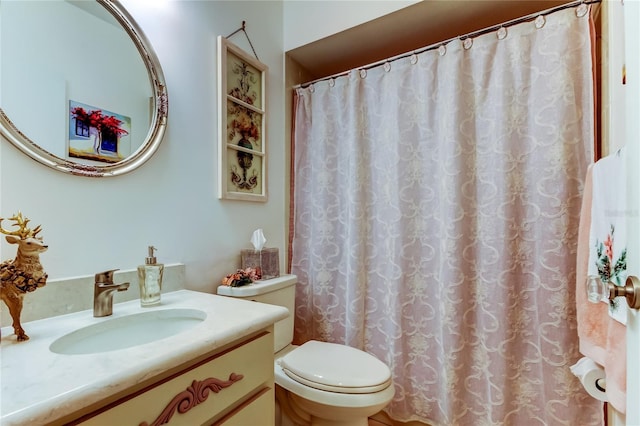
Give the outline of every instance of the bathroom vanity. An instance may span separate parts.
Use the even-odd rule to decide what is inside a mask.
[[[114,305],[113,316],[106,318],[94,318],[91,310],[31,322],[24,324],[32,340],[17,343],[11,327],[2,328],[1,357],[2,394],[0,423],[4,426],[38,424],[137,425],[176,424],[268,425],[274,423],[273,323],[289,316],[286,308],[185,290],[162,294],[161,306],[141,309],[138,299]],[[166,337],[136,326],[147,320],[170,321],[176,312],[193,316],[194,323]],[[133,339],[117,335],[122,329],[135,335]],[[100,334],[94,343],[90,343],[95,334]],[[118,325],[109,329],[109,323]]]

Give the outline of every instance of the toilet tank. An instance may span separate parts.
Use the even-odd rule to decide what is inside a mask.
[[[222,285],[218,286],[217,293],[220,295],[240,298],[273,305],[283,306],[289,310],[289,316],[286,318],[275,323],[274,328],[274,353],[279,351],[291,343],[293,339],[294,316],[295,300],[295,286],[298,278],[294,275],[283,275],[276,278],[258,281],[241,287],[233,287]]]

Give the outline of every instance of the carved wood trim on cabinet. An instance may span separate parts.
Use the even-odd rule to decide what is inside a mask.
[[[157,426],[168,423],[176,411],[181,414],[188,412],[192,408],[208,399],[210,391],[217,393],[226,388],[232,385],[243,378],[241,374],[231,373],[227,382],[217,378],[208,378],[202,381],[194,380],[191,385],[185,390],[176,395],[167,405],[158,417],[150,424],[146,422],[141,422],[139,426]]]

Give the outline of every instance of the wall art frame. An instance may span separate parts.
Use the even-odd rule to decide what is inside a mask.
[[[267,202],[267,161],[266,114],[266,76],[268,67],[222,36],[218,36],[217,42],[218,54],[218,154],[219,160],[218,187],[218,198],[223,199],[262,202]]]

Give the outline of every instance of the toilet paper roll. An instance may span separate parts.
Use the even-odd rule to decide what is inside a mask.
[[[601,401],[607,402],[606,387],[606,377],[604,369],[592,360],[589,358],[583,357],[574,365],[570,367],[572,373],[579,379],[586,390],[591,396]]]

